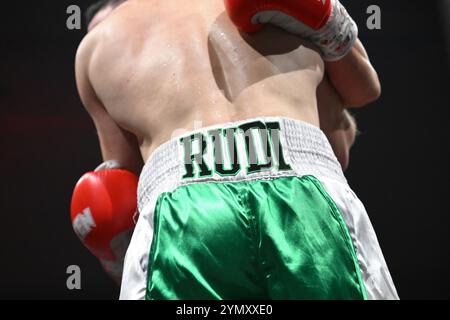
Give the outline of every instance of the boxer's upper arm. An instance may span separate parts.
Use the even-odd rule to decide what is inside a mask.
[[[139,174],[143,165],[143,161],[136,136],[120,127],[108,113],[102,103],[98,98],[93,87],[89,79],[89,67],[91,52],[87,45],[82,43],[77,53],[75,66],[76,76],[76,81],[79,94],[83,104],[93,120],[97,131],[103,158],[104,161],[111,160],[116,160],[125,168]]]

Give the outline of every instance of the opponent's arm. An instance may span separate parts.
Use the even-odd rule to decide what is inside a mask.
[[[339,102],[339,98],[338,94],[326,75],[317,89],[317,100],[320,123],[320,127],[327,137],[338,160],[344,171],[348,168],[350,157],[350,150],[353,145],[354,144],[357,132],[357,127],[355,119],[350,114]]]
[[[346,109],[342,109],[338,116],[339,117],[335,127],[326,129],[322,129],[326,135],[339,162],[341,166],[344,171],[348,168],[350,161],[350,150],[354,143],[356,138],[357,132],[357,125],[355,120],[351,114]]]
[[[339,94],[343,104],[347,107],[361,107],[379,98],[381,91],[381,87],[377,73],[371,64],[365,49],[360,40],[357,39],[352,49],[341,60],[325,62],[326,71],[333,85]]]
[[[326,69],[331,81],[338,92],[344,105],[348,107],[357,107],[362,106],[376,99],[380,94],[380,84],[376,73],[370,63],[364,48],[358,38],[358,27],[341,3],[337,0],[224,0],[229,17],[236,26],[246,32],[254,32],[260,30],[263,25],[268,23],[282,28],[305,39],[309,40],[319,49],[326,64]]]

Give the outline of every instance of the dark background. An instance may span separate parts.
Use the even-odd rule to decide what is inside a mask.
[[[73,64],[77,46],[85,31],[69,31],[66,27],[66,9],[71,3],[86,8],[90,1],[68,1],[36,1],[18,2],[21,7],[3,7],[4,16],[0,33],[0,162],[1,166],[0,201],[0,298],[113,299],[118,297],[119,290],[101,269],[97,261],[81,244],[71,229],[69,209],[72,188],[81,174],[95,167],[101,160],[94,127],[81,105],[75,88]],[[449,15],[438,6],[438,1],[365,1],[343,1],[360,27],[360,35],[381,78],[384,93],[379,101],[356,113],[362,134],[353,150],[351,164],[347,174],[350,184],[367,207],[401,299],[450,299],[450,211],[447,204],[449,175],[448,169],[450,82],[443,18]],[[378,3],[382,10],[382,30],[369,31],[365,26],[367,6]],[[69,291],[66,287],[66,268],[74,263],[82,268],[82,291]]]

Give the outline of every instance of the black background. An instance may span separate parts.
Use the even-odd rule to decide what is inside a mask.
[[[97,261],[81,244],[71,229],[69,207],[72,189],[80,174],[93,168],[101,161],[95,130],[88,116],[81,106],[75,87],[73,65],[76,49],[84,34],[83,30],[69,31],[66,27],[66,9],[71,3],[86,8],[90,1],[30,1],[4,6],[0,32],[0,162],[1,166],[0,201],[0,298],[111,299],[117,298],[119,290],[101,269]],[[360,35],[381,78],[383,93],[380,100],[356,113],[362,134],[352,152],[351,165],[347,173],[348,180],[367,208],[401,298],[408,299],[450,298],[450,220],[448,202],[449,170],[448,166],[450,89],[448,55],[445,50],[443,27],[437,1],[370,1],[342,1],[360,26]],[[369,31],[365,26],[366,8],[372,3],[382,8],[382,30]],[[66,287],[66,268],[74,263],[82,268],[82,291],[69,291]]]

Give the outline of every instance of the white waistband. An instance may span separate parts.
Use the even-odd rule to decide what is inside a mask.
[[[346,182],[341,168],[325,135],[320,129],[302,121],[283,118],[265,118],[260,118],[218,125],[200,129],[182,137],[173,139],[163,144],[156,149],[146,163],[140,176],[138,191],[138,207],[141,214],[148,203],[154,203],[160,194],[164,192],[170,192],[180,186],[201,182],[240,181],[258,179],[268,179],[283,176],[294,176],[313,175],[317,177],[327,177]],[[292,169],[280,169],[280,154],[272,155],[274,159],[272,167],[268,165],[260,170],[248,170],[250,163],[249,143],[244,131],[236,128],[248,127],[249,123],[272,127],[279,125],[278,133],[270,138],[279,137],[284,162]],[[213,132],[237,132],[231,135],[234,137],[240,166],[240,170],[236,174],[222,175],[214,170],[217,159],[214,152],[216,144]],[[203,160],[209,172],[204,173],[194,160],[192,177],[187,178],[186,155],[186,138],[197,143],[201,136],[205,143]],[[229,155],[230,145],[224,146],[227,142],[225,133],[222,152]],[[195,151],[191,141],[189,154],[200,153],[199,147]],[[252,159],[256,159],[259,164],[261,157],[257,150]],[[258,150],[264,150],[256,141],[251,146]],[[230,168],[231,164],[224,159],[222,169],[226,167]],[[272,144],[272,150],[280,148]]]

